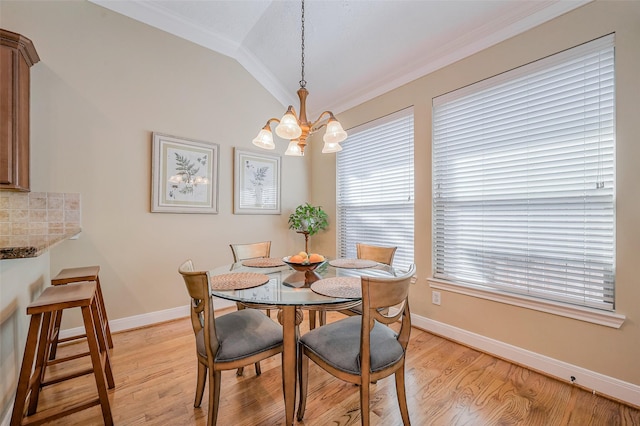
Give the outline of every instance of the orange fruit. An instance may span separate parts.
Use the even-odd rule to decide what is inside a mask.
[[[304,259],[299,255],[292,255],[294,256],[290,256],[288,261],[292,263],[302,263]]]
[[[314,263],[321,262],[325,260],[324,256],[323,256],[319,254],[313,253],[309,255],[309,262]]]

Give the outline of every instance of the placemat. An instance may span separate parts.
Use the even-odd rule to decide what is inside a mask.
[[[319,294],[331,297],[344,298],[351,298],[356,299],[362,297],[361,288],[361,279],[358,277],[332,277],[319,280],[315,282],[311,285],[311,290]]]
[[[214,276],[210,280],[211,288],[214,290],[237,290],[255,287],[262,285],[268,282],[270,278],[266,275],[257,273],[245,272],[247,273],[232,273]]]
[[[363,259],[346,259],[342,258],[340,259],[336,259],[329,261],[330,265],[339,268],[360,269],[373,267],[377,265],[377,262],[371,260]]]
[[[249,259],[242,261],[242,266],[253,267],[263,268],[283,266],[286,264],[280,259],[278,258],[252,258],[254,259]]]

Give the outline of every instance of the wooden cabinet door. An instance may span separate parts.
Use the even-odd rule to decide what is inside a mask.
[[[0,189],[6,189],[24,191],[30,191],[30,143],[29,139],[30,89],[30,67],[40,60],[30,40],[19,34],[0,29]]]

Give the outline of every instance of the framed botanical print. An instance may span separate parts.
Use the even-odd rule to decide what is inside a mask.
[[[219,144],[176,137],[157,133],[153,133],[152,158],[152,192],[151,211],[167,213],[218,213]]]
[[[235,147],[234,176],[234,214],[280,214],[281,182],[281,156],[242,150]]]

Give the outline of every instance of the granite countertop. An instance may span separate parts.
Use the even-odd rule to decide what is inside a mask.
[[[18,239],[14,237],[0,237],[0,260],[5,259],[11,259],[30,258],[37,257],[50,248],[59,243],[75,236],[81,232],[81,227],[76,228],[65,228],[65,232],[61,234],[39,235],[25,236]]]

